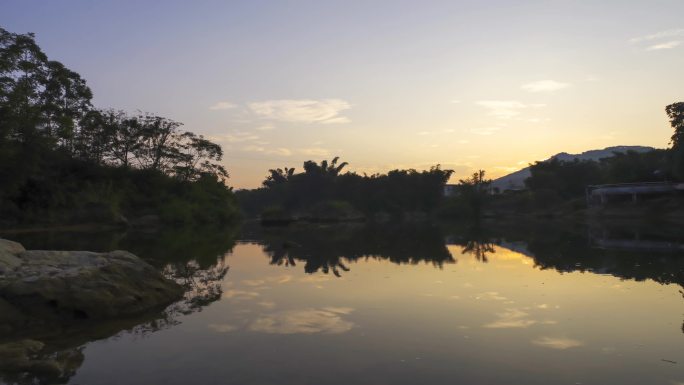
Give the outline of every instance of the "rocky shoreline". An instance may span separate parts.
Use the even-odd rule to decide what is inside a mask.
[[[184,289],[174,282],[165,278],[153,267],[131,253],[124,251],[97,253],[85,251],[59,251],[27,250],[19,243],[0,239],[0,315],[14,314],[20,318],[57,319],[81,319],[96,320],[135,315],[156,307],[162,306],[181,298]],[[8,325],[0,318],[0,331],[7,331]]]
[[[69,350],[70,354],[53,352],[48,341],[56,337],[52,331],[58,334],[94,334],[106,336],[134,324],[127,321],[161,309],[183,297],[184,289],[177,283],[164,277],[157,269],[127,251],[113,251],[105,253],[97,253],[85,251],[62,251],[26,250],[17,242],[0,239],[0,373],[0,379],[11,373],[31,373],[35,375],[56,378],[68,375],[72,367],[77,367],[80,355]]]

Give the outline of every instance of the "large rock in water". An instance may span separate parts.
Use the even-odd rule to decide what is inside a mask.
[[[83,251],[26,251],[19,243],[0,239],[0,307],[4,314],[0,316],[0,328],[10,328],[22,319],[106,319],[133,315],[166,305],[183,297],[183,287],[165,278],[153,267],[129,252],[117,251],[98,253]]]

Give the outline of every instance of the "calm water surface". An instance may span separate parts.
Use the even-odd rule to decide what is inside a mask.
[[[684,384],[684,300],[682,292],[684,256],[677,252],[679,239],[645,238],[638,230],[573,229],[557,230],[541,228],[503,232],[429,226],[373,227],[359,225],[243,230],[239,233],[203,232],[156,234],[38,234],[6,236],[22,241],[30,248],[128,248],[189,286],[187,298],[161,315],[85,341],[61,342],[55,345],[80,352],[81,361],[61,379],[30,379],[35,382],[81,384],[419,384]]]

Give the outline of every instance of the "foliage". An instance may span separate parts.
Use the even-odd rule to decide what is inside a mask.
[[[171,222],[186,222],[223,221],[235,216],[235,203],[232,192],[223,182],[229,176],[220,162],[223,155],[221,147],[199,135],[180,130],[182,124],[166,118],[146,113],[130,115],[122,111],[94,109],[91,103],[92,93],[82,78],[57,61],[51,61],[36,43],[33,34],[14,34],[0,28],[0,216],[5,222],[22,220],[29,221],[68,222],[113,220],[122,215],[156,214]]]
[[[297,212],[314,217],[325,213],[325,217],[339,214],[345,217],[355,216],[356,209],[366,214],[382,213],[399,214],[410,211],[431,212],[441,203],[444,185],[452,174],[452,170],[442,170],[438,164],[427,171],[407,170],[393,170],[386,174],[362,175],[352,172],[342,173],[348,162],[338,163],[340,159],[336,157],[329,162],[324,160],[319,163],[307,160],[303,165],[304,172],[296,173],[294,168],[272,169],[259,189],[237,191],[237,196],[243,210],[250,215],[260,214],[264,208],[275,206],[290,212]]]
[[[460,179],[454,195],[446,199],[440,210],[440,216],[447,218],[478,218],[482,215],[482,210],[489,200],[491,195],[490,190],[491,180],[485,178],[485,170],[479,170],[466,179]]]
[[[270,257],[272,265],[283,266],[303,266],[304,271],[309,274],[319,272],[339,277],[352,269],[352,264],[363,259],[385,260],[397,264],[428,264],[441,268],[456,261],[444,242],[444,234],[431,225],[419,225],[394,222],[380,225],[372,223],[366,224],[304,225],[295,225],[284,228],[267,228],[263,230],[264,250]]]
[[[538,196],[548,200],[555,196],[562,200],[572,199],[583,195],[587,185],[598,184],[644,182],[652,182],[665,180],[669,178],[668,168],[669,168],[667,150],[654,150],[643,153],[629,151],[622,153],[616,153],[611,157],[602,159],[598,161],[584,160],[562,161],[555,159],[530,165],[531,176],[525,181],[528,188]]]
[[[602,173],[602,179],[601,183],[621,183],[644,182],[656,182],[671,179],[669,159],[669,155],[667,150],[654,150],[648,152],[640,153],[632,151],[628,151],[624,153],[615,153],[612,157],[603,159],[598,163]]]
[[[587,185],[601,183],[601,173],[598,163],[594,161],[584,161],[576,159],[572,161],[561,161],[557,159],[553,159],[549,161],[540,162],[530,165],[531,176],[525,182],[526,186],[533,191],[547,190],[555,192],[565,199],[583,194]]]
[[[674,130],[674,132],[671,138],[672,150],[672,160],[673,174],[680,180],[684,180],[684,102],[679,102],[666,106],[666,112],[670,120],[671,125]]]

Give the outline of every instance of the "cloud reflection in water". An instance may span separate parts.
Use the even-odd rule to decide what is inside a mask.
[[[563,350],[571,348],[578,347],[584,345],[584,343],[580,341],[568,338],[558,337],[542,337],[532,341],[533,344],[544,347],[559,350]]]
[[[349,331],[355,324],[342,318],[343,315],[349,314],[354,310],[350,308],[330,307],[317,309],[311,308],[299,310],[293,310],[283,311],[259,317],[252,322],[248,328],[252,331],[276,334],[310,334],[314,333],[337,334]]]

